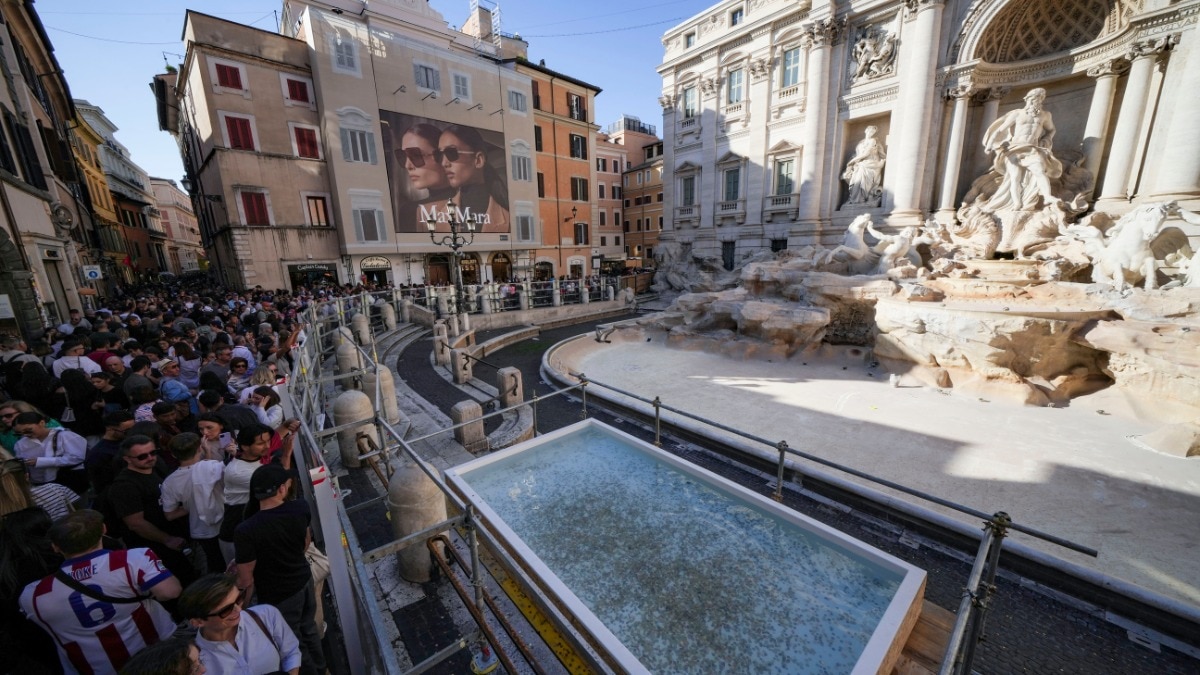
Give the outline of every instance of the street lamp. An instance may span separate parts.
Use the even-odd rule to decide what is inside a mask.
[[[453,314],[463,314],[463,286],[461,264],[461,249],[473,243],[478,218],[474,213],[464,217],[451,198],[446,201],[446,221],[450,228],[450,234],[438,236],[434,233],[439,221],[433,212],[425,221],[431,240],[435,245],[449,247],[453,253],[451,268],[452,281],[455,287],[455,305]]]
[[[562,252],[563,244],[563,239],[561,235],[561,224],[560,226],[559,257],[559,276],[565,276],[563,269],[564,265]],[[571,210],[571,216],[564,218],[564,222],[573,222],[577,217],[578,208],[574,205]]]

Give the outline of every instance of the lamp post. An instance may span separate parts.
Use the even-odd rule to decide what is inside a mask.
[[[561,224],[560,226],[559,257],[559,276],[565,276],[563,269],[564,266],[562,250],[563,246],[563,239],[561,235]],[[571,210],[571,216],[565,218],[563,222],[573,222],[577,217],[578,208],[574,205]]]
[[[450,234],[439,236],[434,232],[440,221],[433,215],[425,220],[431,241],[436,245],[449,247],[453,253],[453,259],[450,270],[455,290],[455,304],[453,312],[456,316],[464,313],[463,308],[464,303],[461,264],[461,249],[473,243],[478,217],[474,214],[469,214],[464,217],[451,198],[446,201],[446,222],[450,228]]]

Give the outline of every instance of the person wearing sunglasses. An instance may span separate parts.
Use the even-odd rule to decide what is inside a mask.
[[[396,152],[396,164],[403,166],[407,179],[407,184],[397,188],[403,191],[403,200],[396,203],[415,202],[416,206],[413,210],[397,207],[398,216],[403,219],[414,218],[414,220],[401,223],[402,231],[420,231],[426,219],[444,217],[446,200],[452,196],[455,190],[450,185],[440,161],[436,159],[441,130],[431,124],[419,123],[408,128],[401,136],[400,147]]]
[[[274,673],[282,671],[295,675],[300,671],[301,655],[298,640],[277,609],[270,605],[247,606],[246,590],[238,588],[233,577],[220,574],[209,574],[189,585],[179,598],[178,612],[193,627],[197,629],[196,644],[200,653],[200,660],[209,675],[224,675],[228,673]]]
[[[456,191],[453,199],[456,206],[466,216],[473,215],[478,218],[478,230],[482,232],[509,232],[509,216],[506,183],[488,162],[488,145],[476,129],[459,125],[450,125],[441,133],[435,158],[440,162],[449,183]]]
[[[185,585],[198,577],[184,550],[188,548],[187,533],[187,519],[169,520],[162,506],[162,484],[169,472],[166,464],[160,457],[153,438],[140,434],[126,436],[120,445],[125,466],[109,486],[106,496],[107,504],[123,529],[122,537],[128,546],[150,548]]]
[[[66,516],[52,525],[48,534],[54,549],[65,557],[60,570],[24,587],[19,602],[24,614],[53,637],[65,672],[113,673],[121,669],[133,654],[172,635],[175,625],[168,611],[158,603],[171,601],[180,594],[180,581],[166,569],[152,551],[145,548],[111,551],[103,548],[104,520],[99,512],[82,509]]]

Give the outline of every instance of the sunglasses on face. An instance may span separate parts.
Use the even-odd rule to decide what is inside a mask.
[[[460,156],[465,155],[474,155],[479,154],[478,151],[472,151],[460,150],[454,146],[447,147],[434,151],[433,156],[435,160],[440,163],[444,160],[451,162],[456,162],[460,160]]]
[[[158,456],[158,450],[154,450],[138,455],[133,455],[129,457],[136,461],[141,461],[151,457]]]
[[[235,607],[241,606],[245,600],[246,594],[246,589],[239,589],[237,597],[233,602],[220,608],[214,612],[207,615],[205,618],[212,618],[214,617],[222,619],[228,618],[233,611]]]
[[[248,368],[248,364],[236,364],[238,365],[233,365],[232,368],[239,369],[244,369]]]
[[[402,148],[400,151],[406,161],[411,164],[414,168],[419,168],[424,166],[426,162],[425,157],[436,157],[436,153],[426,153],[417,148]]]

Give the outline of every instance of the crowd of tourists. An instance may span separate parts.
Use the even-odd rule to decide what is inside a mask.
[[[279,391],[307,334],[297,317],[310,303],[358,289],[234,292],[195,286],[151,289],[108,301],[103,309],[70,312],[68,320],[31,346],[18,336],[0,336],[0,531],[1,673],[323,673],[327,669],[321,646],[320,592],[321,554],[312,544],[309,506],[297,496],[299,479],[292,459],[298,420],[285,418]]]

